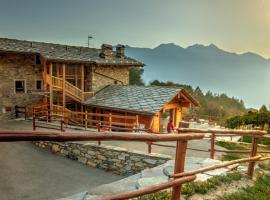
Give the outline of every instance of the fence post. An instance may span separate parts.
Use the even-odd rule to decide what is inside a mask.
[[[88,125],[88,113],[89,112],[85,111],[85,129],[87,129]]]
[[[256,156],[257,152],[258,137],[257,136],[253,136],[252,142],[252,146],[251,150],[250,157],[252,157]],[[255,161],[251,161],[249,164],[247,174],[248,176],[252,177],[254,172],[255,165]]]
[[[97,125],[98,132],[102,131],[100,130],[101,126],[101,122],[99,121]],[[98,141],[98,145],[101,145],[101,141],[99,139]]]
[[[212,133],[211,136],[211,143],[210,154],[210,158],[213,159],[214,159],[215,149],[215,136],[216,138],[215,133]]]
[[[136,115],[136,132],[140,132],[138,131],[139,129],[139,117],[140,116]]]
[[[175,174],[179,173],[184,172],[185,162],[186,153],[187,145],[187,141],[177,141],[176,149],[175,162],[174,174]],[[172,195],[171,200],[180,200],[181,195],[181,191],[182,185],[178,185],[178,186],[173,187],[172,191]]]
[[[19,106],[15,105],[15,117],[18,118],[18,107]]]
[[[151,154],[152,150],[152,142],[147,142],[148,146],[148,154]]]
[[[61,132],[64,132],[64,121],[62,117],[61,122]]]
[[[35,124],[35,115],[33,115],[33,131],[37,130],[36,129]]]
[[[109,131],[113,130],[112,129],[112,115],[113,114],[109,113]]]
[[[25,108],[25,121],[27,118],[27,110],[28,110],[26,105]]]

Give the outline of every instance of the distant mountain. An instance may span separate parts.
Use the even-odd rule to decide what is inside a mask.
[[[146,64],[145,68],[144,79],[147,82],[156,79],[164,81],[172,81],[192,85],[193,87],[200,86],[205,93],[208,90],[218,93],[224,93],[244,100],[248,108],[249,107],[254,107],[258,108],[263,104],[270,105],[270,59],[266,59],[254,53],[249,52],[243,54],[239,54],[227,52],[219,48],[213,44],[206,46],[197,44],[184,48],[172,43],[167,44],[161,44],[154,49],[146,48],[138,48],[127,46],[126,51],[128,56],[130,56],[142,61]]]

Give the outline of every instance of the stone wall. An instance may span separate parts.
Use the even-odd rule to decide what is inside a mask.
[[[124,85],[128,85],[129,83],[129,67],[119,66],[100,66],[96,67],[93,67],[93,72],[92,79],[93,83],[92,88],[94,92],[96,92],[108,85],[121,84],[121,81]],[[117,80],[119,81],[114,81]]]
[[[36,80],[42,80],[42,71],[41,66],[35,65],[35,55],[2,54],[1,52],[0,57],[0,115],[0,119],[9,118],[14,115],[14,106],[16,105],[21,106],[25,106],[30,104],[42,102],[42,96],[35,94],[31,94],[31,91],[34,91],[36,88]],[[15,93],[15,80],[26,80],[26,93]]]
[[[130,175],[135,174],[147,168],[152,168],[159,165],[163,164],[172,158],[172,157],[158,154],[146,154],[139,152],[131,152],[119,147],[107,146],[103,144],[99,145],[92,143],[66,142],[67,143],[53,142],[48,142],[41,141],[34,143],[40,147],[48,149],[57,154],[64,156],[82,163],[89,166],[106,170],[107,171],[111,171],[116,174],[125,175]]]

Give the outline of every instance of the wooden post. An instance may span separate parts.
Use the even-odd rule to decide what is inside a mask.
[[[25,116],[25,121],[27,118],[27,112],[28,110],[26,105],[25,108],[25,114],[24,112]]]
[[[215,147],[215,133],[212,133],[211,138],[211,143],[210,154],[210,158],[213,159],[214,159],[214,155],[215,151],[214,153]]]
[[[15,117],[18,118],[18,107],[19,106],[15,105]]]
[[[258,137],[257,136],[253,136],[252,142],[252,146],[251,150],[250,157],[252,157],[256,156],[257,152]],[[248,176],[252,177],[254,172],[255,165],[255,161],[251,161],[249,164],[247,174]]]
[[[36,118],[34,113],[33,118],[33,131],[36,131]]]
[[[81,64],[81,88],[82,92],[81,101],[84,101],[84,64]]]
[[[63,105],[62,111],[63,115],[66,107],[66,98],[65,100],[66,96],[66,92],[65,88],[66,76],[65,77],[66,73],[66,65],[64,64],[62,64],[62,78],[63,82],[62,89],[63,87],[62,96],[62,107]]]
[[[88,113],[86,109],[85,114],[85,129],[87,129],[88,125]]]
[[[109,113],[109,131],[113,130],[112,129],[112,115],[113,114]]]
[[[139,117],[140,116],[136,115],[136,125],[135,125],[137,130],[136,131],[136,132],[140,132],[138,131],[139,127]]]
[[[52,82],[53,78],[52,80],[53,72],[53,64],[51,63],[49,64],[50,76],[50,108],[54,107],[53,106],[53,80]]]
[[[185,161],[187,145],[187,141],[177,141],[176,150],[175,163],[174,174],[175,174],[179,173],[184,172]],[[171,200],[180,200],[181,195],[181,191],[182,185],[177,186],[173,187]]]
[[[148,148],[148,154],[151,154],[152,150],[152,142],[147,142]]]
[[[61,132],[64,132],[64,121],[62,117],[61,120]]]

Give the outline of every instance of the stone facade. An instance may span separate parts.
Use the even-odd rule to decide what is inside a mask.
[[[96,67],[93,67],[92,84],[92,88],[94,92],[96,92],[108,85],[119,84],[128,85],[129,83],[129,67],[115,66],[100,66]]]
[[[42,80],[42,71],[41,66],[35,64],[35,55],[4,54],[0,54],[0,119],[7,118],[14,116],[14,109],[15,105],[24,106],[42,102],[42,96],[33,93],[31,92],[36,90],[36,80]],[[15,80],[24,80],[26,85],[26,89],[24,93],[15,93]]]
[[[132,175],[137,173],[147,168],[151,168],[166,163],[169,159],[170,161],[172,157],[158,154],[146,154],[139,152],[131,152],[119,147],[115,147],[103,145],[99,145],[92,143],[66,142],[67,143],[53,142],[47,142],[41,141],[34,143],[40,147],[48,149],[53,152],[77,161],[86,165],[97,168],[103,169],[107,171],[111,171],[116,174],[127,175]]]

